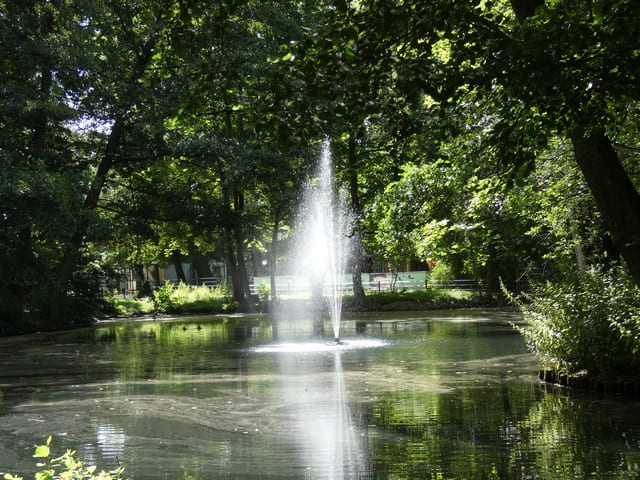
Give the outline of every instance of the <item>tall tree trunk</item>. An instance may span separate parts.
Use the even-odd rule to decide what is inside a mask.
[[[248,308],[248,300],[250,296],[250,292],[244,256],[244,236],[241,217],[244,206],[244,198],[242,192],[236,189],[233,193],[233,209],[229,214],[235,216],[234,221],[228,231],[228,235],[226,242],[227,255],[231,269],[232,286],[234,299],[238,302],[242,309]],[[225,198],[229,198],[228,194]]]
[[[236,259],[238,270],[238,280],[240,283],[240,288],[243,300],[241,304],[245,309],[248,305],[248,301],[251,295],[248,276],[245,261],[245,240],[241,216],[244,209],[244,196],[241,190],[236,190],[234,193],[234,209],[237,216],[237,220],[235,227],[234,237],[237,257]]]
[[[184,270],[182,262],[182,256],[180,251],[176,249],[172,252],[171,257],[172,262],[174,266],[177,278],[181,282],[187,284],[188,282]]]
[[[160,270],[157,264],[153,264],[148,267],[149,275],[150,273],[152,280],[153,278],[153,285],[155,286],[159,286],[160,284]]]
[[[276,299],[277,295],[276,286],[276,269],[279,227],[280,219],[280,212],[281,208],[279,206],[275,208],[274,217],[274,225],[272,233],[271,244],[269,255],[269,259],[268,270],[269,270],[271,299]]]
[[[225,243],[227,254],[228,264],[231,271],[231,283],[234,300],[243,306],[245,302],[243,291],[241,287],[241,282],[239,278],[239,270],[234,247],[234,241],[230,238],[226,238]]]
[[[265,269],[263,263],[262,256],[260,251],[256,245],[251,245],[251,256],[253,267],[254,275],[260,277],[264,276]]]
[[[497,251],[494,245],[491,245],[489,248],[488,256],[485,267],[486,268],[485,287],[485,294],[489,303],[489,304],[493,304],[493,295],[496,289],[498,281],[498,272]]]
[[[250,297],[250,290],[248,276],[245,261],[245,256],[244,239],[241,230],[235,238],[235,242],[237,258],[236,257],[238,272],[238,280],[240,284],[239,286],[242,293],[242,306],[246,308],[248,305],[248,301]]]
[[[62,319],[62,304],[67,291],[68,285],[79,257],[81,248],[87,232],[88,225],[82,225],[73,234],[65,247],[63,256],[57,269],[56,283],[51,296],[49,310],[50,320],[55,323],[59,323]],[[101,194],[111,169],[119,156],[126,125],[125,119],[121,117],[116,119],[109,136],[104,153],[93,178],[83,205],[84,210],[95,210],[98,205]],[[137,85],[152,57],[153,48],[155,44],[154,39],[149,39],[138,56],[129,81],[133,85]]]
[[[202,278],[213,277],[209,264],[209,260],[207,256],[203,254],[200,250],[193,245],[190,245],[190,254],[192,267],[195,274],[196,280],[199,283],[203,283],[200,281]]]
[[[354,299],[354,309],[360,310],[364,307],[365,301],[365,294],[362,282],[362,268],[363,264],[362,245],[362,236],[357,226],[352,238],[352,279]],[[361,209],[359,193],[358,170],[356,145],[357,133],[355,132],[350,136],[348,145],[349,185],[352,209],[355,215],[359,218],[361,214]]]
[[[613,244],[617,248],[624,259],[636,283],[640,286],[640,196],[620,162],[619,158],[603,129],[598,129],[591,132],[586,132],[583,126],[579,125],[570,132],[576,160],[593,195],[599,210],[610,231]]]

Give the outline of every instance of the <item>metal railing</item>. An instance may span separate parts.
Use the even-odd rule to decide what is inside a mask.
[[[384,279],[369,281],[363,281],[362,285],[365,290],[372,293],[378,293],[390,291],[413,291],[425,289],[425,283],[421,281],[411,280],[398,280],[394,281],[388,277]],[[444,290],[449,289],[453,289],[471,291],[481,291],[484,287],[483,282],[471,279],[457,279],[448,281],[434,280],[427,280],[426,287]],[[307,283],[288,282],[285,284],[279,283],[277,286],[277,294],[282,295],[310,295],[312,287]],[[344,282],[337,285],[337,291],[343,294],[352,292],[353,282]],[[261,293],[261,284],[250,283],[250,289],[252,294],[257,294]],[[328,292],[332,286],[331,284],[323,284],[323,292]]]
[[[477,280],[471,279],[453,279],[451,280],[428,280],[426,285],[430,288],[441,289],[453,289],[473,291],[478,291],[483,290],[484,286],[483,282]]]

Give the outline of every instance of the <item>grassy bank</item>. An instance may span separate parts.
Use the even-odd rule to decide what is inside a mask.
[[[109,297],[108,301],[116,315],[138,315],[160,313],[225,313],[237,311],[239,306],[231,297],[225,288],[210,288],[203,286],[189,286],[182,284],[176,287],[169,283],[157,290],[152,297],[138,298],[124,298],[120,296]],[[488,304],[485,298],[477,292],[458,290],[427,289],[418,291],[390,292],[369,293],[366,297],[364,308],[356,308],[352,295],[345,295],[343,302],[344,310],[351,311],[362,309],[366,311],[385,310],[422,310],[446,308],[458,308]],[[266,294],[255,298],[251,306],[251,310],[265,312],[272,310],[272,301]],[[279,304],[306,302],[305,299],[282,296],[275,301]]]

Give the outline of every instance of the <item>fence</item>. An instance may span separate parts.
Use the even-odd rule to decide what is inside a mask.
[[[484,289],[484,285],[481,281],[470,279],[454,279],[452,280],[428,280],[427,287],[438,289],[452,289],[472,291],[480,291]]]
[[[388,273],[367,273],[362,275],[362,283],[364,290],[373,293],[392,291],[412,291],[423,290],[427,287],[441,289],[453,289],[473,291],[479,291],[483,289],[483,283],[479,281],[470,279],[460,279],[445,281],[429,280],[427,272],[402,272],[395,275]],[[298,276],[276,276],[276,291],[278,295],[297,296],[310,295],[313,287],[307,278]],[[271,291],[271,281],[269,277],[255,277],[250,285],[251,293],[256,294]],[[350,275],[343,275],[336,287],[340,293],[351,293],[353,286]],[[326,283],[322,285],[323,293],[328,293],[332,288],[332,284]]]

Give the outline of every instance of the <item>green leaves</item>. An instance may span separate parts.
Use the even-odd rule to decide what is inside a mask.
[[[36,458],[48,458],[50,455],[50,450],[49,446],[51,442],[51,437],[48,437],[46,445],[37,446],[33,456]]]
[[[617,269],[607,271],[601,268],[592,268],[573,277],[567,277],[558,282],[540,285],[522,306],[527,326],[519,329],[523,334],[530,348],[539,355],[547,366],[569,373],[586,370],[593,374],[615,378],[629,374],[634,376],[640,363],[638,352],[640,348],[640,308],[638,288],[624,271]]]

